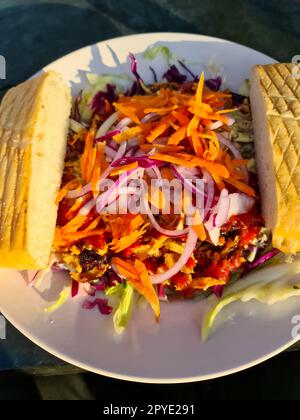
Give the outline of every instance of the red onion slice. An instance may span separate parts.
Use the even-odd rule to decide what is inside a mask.
[[[83,216],[87,216],[92,209],[94,208],[95,204],[96,204],[94,199],[92,199],[81,208],[78,214],[82,215]]]
[[[120,120],[118,124],[116,125],[116,129],[118,130],[122,130],[126,128],[126,127],[133,122],[130,118],[126,117],[124,117],[124,118]]]
[[[109,146],[107,144],[105,147],[105,155],[112,160],[114,160],[115,157],[117,152]]]
[[[148,201],[145,198],[144,203],[145,209],[149,219],[152,225],[157,231],[166,236],[171,237],[177,237],[185,235],[189,232],[190,228],[189,227],[181,230],[169,230],[161,227],[157,222],[154,216],[151,211]]]
[[[159,284],[167,280],[169,280],[181,270],[186,264],[189,259],[192,255],[195,249],[197,242],[198,236],[190,226],[188,234],[185,248],[183,253],[175,264],[172,268],[163,273],[150,276],[152,284]]]
[[[124,141],[119,147],[119,148],[115,156],[113,163],[114,163],[124,156],[126,152],[127,146],[127,141]]]
[[[223,189],[221,192],[219,200],[216,206],[215,212],[216,216],[214,219],[214,227],[220,227],[224,225],[227,222],[229,213],[230,205],[230,200],[229,193],[227,189]]]
[[[104,121],[98,130],[96,134],[96,138],[99,138],[105,135],[109,130],[112,126],[114,124],[115,124],[119,117],[119,113],[118,111],[114,113]]]
[[[215,121],[217,122],[212,123],[208,125],[207,124],[207,129],[211,130],[215,130],[223,126],[223,122],[219,121]]]
[[[70,119],[70,129],[76,133],[78,133],[83,129],[85,128],[82,124],[75,120],[71,118]]]
[[[211,211],[214,200],[215,194],[215,184],[212,177],[211,176],[207,170],[203,169],[202,168],[203,174],[203,179],[205,180],[207,187],[207,197],[204,212],[204,218],[206,219],[210,212]]]
[[[192,182],[193,178],[189,179],[187,179],[182,175],[180,166],[178,166],[172,165],[172,168],[176,177],[180,180],[185,187],[194,194],[198,196],[202,196],[203,197],[208,195],[204,192],[204,189],[202,190],[196,187]]]
[[[145,123],[154,121],[159,118],[158,114],[156,113],[150,112],[152,113],[147,114],[146,116],[142,118],[141,123]]]
[[[98,137],[94,140],[97,142],[105,141],[110,139],[116,135],[121,133],[121,131],[117,129],[113,130],[108,132],[104,135],[100,137]]]

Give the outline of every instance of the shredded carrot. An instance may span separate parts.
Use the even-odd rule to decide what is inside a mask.
[[[150,144],[142,144],[140,147],[141,150],[147,152],[151,151],[154,148],[161,152],[162,153],[175,153],[184,150],[184,147],[182,146],[166,145],[162,145],[154,143]]]
[[[94,197],[98,194],[97,187],[100,178],[101,172],[101,165],[103,165],[104,159],[104,147],[105,147],[104,143],[98,143],[97,145],[97,149],[94,167],[91,174],[91,186]]]
[[[130,264],[118,257],[113,257],[111,261],[111,264],[116,267],[120,275],[127,279],[131,279],[133,281],[137,281],[139,280],[139,276],[137,271],[135,267],[134,267],[132,263]]]
[[[203,92],[204,86],[204,72],[202,72],[198,85],[196,95],[196,103],[200,106],[202,103]]]
[[[110,176],[115,177],[113,176],[117,176],[123,173],[137,168],[138,167],[138,163],[137,161],[130,164],[124,165],[120,167],[118,167],[114,169],[110,172]]]
[[[217,111],[216,112],[217,114],[221,114],[230,113],[237,111],[237,108],[233,108],[235,109],[225,109]]]
[[[225,188],[225,184],[220,176],[216,175],[215,173],[211,173],[211,175],[213,179],[216,184],[219,191],[221,191]]]
[[[54,243],[56,247],[68,247],[77,242],[87,237],[98,236],[103,235],[103,234],[105,230],[103,229],[88,230],[84,230],[77,232],[70,232],[67,234],[62,234],[61,230],[58,228],[56,228]]]
[[[62,227],[62,233],[63,235],[76,232],[78,230],[79,230],[86,220],[87,217],[83,215],[79,214],[77,214],[74,218],[70,220],[67,224]]]
[[[110,245],[111,249],[115,252],[118,253],[124,250],[129,247],[136,242],[139,238],[143,236],[143,235],[146,231],[146,225],[144,225],[140,230],[136,230],[129,234],[125,236],[123,236],[118,240],[113,240]]]
[[[79,187],[80,186],[80,182],[78,180],[74,179],[70,181],[63,187],[62,187],[57,196],[55,204],[58,205],[65,197],[68,193],[70,191]]]
[[[191,161],[186,160],[176,156],[177,155],[168,155],[160,153],[158,153],[151,156],[149,157],[152,159],[159,160],[163,160],[161,161],[177,164],[183,166],[192,168],[193,167],[199,166],[198,163],[195,163]]]
[[[114,257],[111,261],[112,265],[115,266],[119,274],[127,279],[128,283],[130,283],[150,304],[154,312],[157,319],[159,319],[160,313],[160,309],[159,300],[156,292],[152,284],[147,270],[145,264],[140,261],[136,259],[134,263],[135,264],[129,263],[118,257]]]
[[[176,119],[172,116],[166,116],[168,117],[164,117],[160,122],[150,133],[147,137],[148,142],[152,143],[170,127],[170,122],[174,122],[175,120]]]
[[[197,235],[200,241],[204,241],[206,238],[207,237],[203,224],[199,225],[195,225],[194,224],[193,229]]]
[[[199,133],[196,131],[194,131],[191,136],[192,142],[192,143],[196,156],[201,157],[203,156],[203,146],[200,137]]]
[[[94,138],[95,134],[93,131],[91,131],[87,133],[85,140],[85,146],[84,151],[81,157],[80,163],[81,169],[81,175],[84,180],[88,182],[89,181],[88,176],[89,161],[91,152],[93,148],[93,145],[95,137]]]
[[[141,127],[137,126],[138,127],[133,127],[126,130],[121,133],[114,136],[113,139],[119,143],[121,143],[127,140],[135,137],[139,134],[141,133]]]
[[[242,182],[231,177],[226,179],[225,178],[225,182],[233,186],[240,191],[252,197],[255,197],[256,195],[256,194],[253,188]]]
[[[192,159],[192,163],[194,163],[201,168],[204,168],[208,170],[211,174],[215,174],[223,178],[227,178],[229,177],[229,173],[226,167],[223,165],[219,163],[206,160],[201,158],[196,157]]]
[[[208,277],[200,277],[200,278],[192,280],[190,287],[193,289],[206,291],[207,290],[211,287],[221,285],[225,285],[226,282],[222,280],[212,278]]]
[[[190,120],[187,114],[184,110],[179,110],[179,109],[177,110],[172,112],[172,114],[176,119],[182,126],[187,126],[189,124]]]
[[[96,147],[92,147],[94,148],[91,148],[88,158],[88,160],[86,170],[86,179],[88,182],[92,179],[91,178],[96,160],[97,151]]]
[[[150,279],[148,272],[144,263],[136,259],[134,262],[134,265],[139,277],[139,282],[134,281],[130,280],[129,281],[132,285],[149,303],[153,310],[157,320],[159,320],[160,314],[160,305],[159,301],[158,296]]]
[[[188,126],[187,133],[188,136],[191,136],[192,133],[197,130],[200,123],[200,119],[199,117],[195,115],[190,122]]]
[[[187,126],[183,126],[176,131],[169,137],[168,144],[171,145],[178,145],[186,136],[187,130]]]

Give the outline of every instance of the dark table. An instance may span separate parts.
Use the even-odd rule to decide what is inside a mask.
[[[0,91],[1,95],[12,85],[23,81],[45,65],[75,49],[112,37],[134,33],[162,31],[172,31],[198,33],[220,37],[241,43],[259,50],[281,61],[290,61],[292,57],[300,53],[300,0],[184,0],[44,0],[0,0],[0,54],[6,58],[7,68],[7,80],[0,80]],[[22,369],[37,372],[43,370],[49,372],[74,372],[77,368],[70,367],[32,344],[10,325],[7,325],[7,340],[0,340],[0,370]]]

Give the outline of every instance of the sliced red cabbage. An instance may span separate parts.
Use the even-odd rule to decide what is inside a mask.
[[[212,290],[216,297],[220,299],[220,297],[221,299],[224,291],[224,285],[216,285],[218,286],[214,286],[213,285]]]
[[[231,94],[232,102],[233,106],[238,106],[242,105],[245,99],[247,99],[247,97],[233,92],[231,92]]]
[[[205,83],[208,88],[213,91],[219,91],[221,87],[222,83],[222,79],[219,75],[218,77],[209,79],[206,80]]]
[[[106,140],[110,139],[114,136],[121,133],[121,130],[120,129],[117,129],[110,131],[104,135],[95,139],[96,142],[106,141]]]
[[[112,165],[113,167],[117,167],[129,164],[136,162],[138,162],[139,167],[146,169],[149,169],[155,167],[159,167],[165,165],[165,162],[153,159],[151,159],[147,156],[127,156],[119,159],[113,162]]]
[[[199,78],[192,72],[182,60],[178,60],[179,65],[184,69],[186,70],[188,74],[192,77],[195,82],[198,82]]]
[[[165,290],[165,286],[162,284],[158,284],[157,287],[157,291],[158,297],[160,301],[166,301],[168,300]]]
[[[92,99],[89,104],[90,108],[96,113],[98,113],[104,108],[106,99],[109,103],[113,103],[117,98],[116,90],[116,86],[111,84],[107,84],[106,87],[106,91],[101,91],[96,93]]]
[[[156,72],[152,66],[149,66],[149,68],[153,75],[154,83],[158,83],[158,78]]]
[[[101,314],[106,315],[112,314],[111,313],[113,309],[110,305],[109,307],[108,301],[107,299],[97,298],[96,299],[92,301],[88,300],[85,300],[83,303],[82,308],[87,310],[91,310],[95,308],[97,306]]]
[[[81,121],[81,116],[79,108],[79,106],[82,100],[82,91],[80,91],[78,95],[76,97],[74,102],[73,111],[71,117],[76,121],[80,123]]]
[[[139,74],[137,70],[137,61],[135,55],[131,53],[130,52],[129,57],[131,64],[131,71],[133,74],[136,80],[133,84],[131,88],[126,94],[128,96],[138,95],[142,95],[150,92],[148,88],[146,86],[143,80]]]
[[[180,73],[178,69],[175,65],[171,65],[168,71],[164,73],[163,78],[167,80],[170,83],[174,82],[177,83],[181,84],[185,82],[187,78],[188,77]]]
[[[268,261],[272,258],[279,254],[280,252],[279,250],[274,248],[269,252],[261,256],[256,260],[252,263],[248,263],[247,266],[247,270],[249,271],[254,269],[260,266]]]
[[[73,280],[72,279],[71,293],[71,297],[74,298],[78,295],[79,289],[79,283],[77,281]]]

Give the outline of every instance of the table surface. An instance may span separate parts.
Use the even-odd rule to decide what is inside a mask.
[[[261,51],[280,61],[291,61],[292,57],[300,53],[299,45],[300,29],[300,0],[184,0],[49,0],[0,0],[0,54],[6,58],[7,68],[7,80],[0,80],[0,95],[4,94],[9,87],[21,82],[52,61],[76,49],[99,41],[118,36],[135,33],[167,31],[197,33],[219,37],[238,42]],[[0,370],[15,369],[73,369],[33,344],[8,324],[6,340],[0,340]]]

